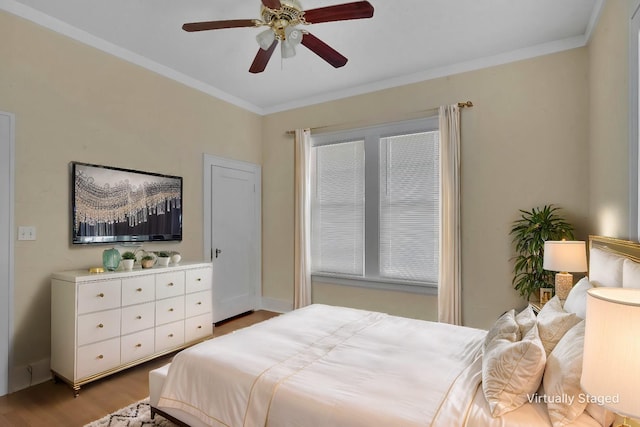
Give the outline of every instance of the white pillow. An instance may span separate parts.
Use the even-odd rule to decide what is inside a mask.
[[[561,299],[555,296],[544,305],[537,316],[537,323],[540,339],[544,347],[547,357],[556,345],[568,330],[582,320],[575,314],[566,312],[562,307]]]
[[[636,288],[640,289],[640,263],[637,263],[629,259],[625,259],[623,263],[623,276],[622,287],[629,288]]]
[[[516,322],[515,309],[512,309],[498,318],[487,334],[483,346],[483,351],[485,351],[488,345],[494,340],[499,338],[501,339],[505,339],[512,342],[521,340],[520,329],[518,323]]]
[[[573,286],[566,299],[563,307],[566,312],[574,313],[583,320],[586,316],[586,305],[587,291],[593,287],[588,277],[584,277]]]
[[[536,315],[533,310],[533,308],[529,305],[519,313],[515,317],[516,323],[518,324],[521,337],[525,336],[529,331],[537,322]]]
[[[621,287],[623,278],[623,265],[624,257],[609,253],[597,248],[591,248],[590,251],[589,276],[590,280],[594,286],[617,287]]]
[[[497,417],[520,407],[535,393],[541,382],[544,371],[546,359],[545,351],[538,334],[538,329],[535,324],[521,341],[514,342],[501,338],[497,338],[490,342],[483,356],[482,365],[482,383],[483,391],[493,417]]]
[[[583,413],[587,405],[580,383],[582,368],[585,322],[581,321],[567,332],[548,356],[544,373],[543,382],[549,416],[552,422],[553,427],[561,427],[572,422]]]

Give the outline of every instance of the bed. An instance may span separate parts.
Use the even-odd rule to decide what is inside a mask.
[[[578,363],[581,371],[584,307],[587,289],[593,286],[622,286],[640,282],[640,244],[596,236],[589,236],[590,272],[573,289],[565,302],[553,298],[536,316],[530,307],[505,313],[489,331],[405,318],[369,311],[315,304],[199,344],[176,354],[171,363],[149,373],[151,414],[160,414],[183,426],[271,426],[275,427],[374,426],[557,426],[594,427],[611,425],[614,416],[591,400],[582,398],[575,389],[575,371]],[[574,395],[572,403],[548,397]],[[623,275],[637,275],[639,280],[625,279]]]

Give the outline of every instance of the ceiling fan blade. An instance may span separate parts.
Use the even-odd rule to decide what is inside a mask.
[[[304,16],[306,22],[311,24],[316,23],[328,22],[345,20],[369,18],[373,16],[374,10],[373,6],[367,1],[360,1],[356,2],[338,5],[318,8],[305,11]]]
[[[207,30],[212,30],[228,28],[249,27],[254,27],[258,25],[258,21],[251,19],[239,19],[237,20],[229,20],[213,21],[203,22],[185,23],[182,27],[182,29],[188,32],[191,32]]]
[[[319,39],[308,32],[303,35],[301,44],[308,48],[334,67],[338,68],[343,66],[347,63],[348,59]]]
[[[282,6],[280,0],[262,0],[263,5],[268,8],[270,9],[277,10],[281,8]]]
[[[259,49],[249,70],[249,72],[256,74],[264,71],[278,43],[278,41],[276,38],[271,45],[268,50]]]

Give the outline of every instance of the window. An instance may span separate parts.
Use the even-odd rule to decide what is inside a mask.
[[[312,164],[311,244],[312,274],[316,276],[349,279],[360,285],[383,287],[436,287],[438,276],[439,228],[439,135],[437,118],[421,120],[330,134],[313,135]]]

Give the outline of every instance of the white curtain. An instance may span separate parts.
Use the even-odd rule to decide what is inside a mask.
[[[294,225],[295,232],[294,243],[294,275],[294,308],[300,308],[311,304],[310,243],[310,167],[311,143],[309,129],[296,129],[295,134],[295,212]]]
[[[461,247],[460,224],[460,112],[457,104],[439,107],[440,149],[440,177],[441,181],[440,190],[441,209],[440,220],[440,243],[438,297],[438,321],[458,325],[462,325],[461,300]]]

